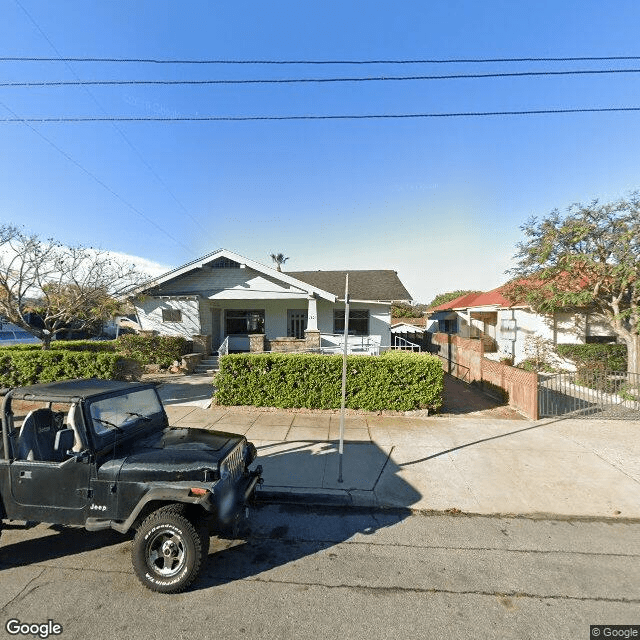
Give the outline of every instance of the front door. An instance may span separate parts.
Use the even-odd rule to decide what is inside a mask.
[[[302,310],[296,309],[288,309],[287,332],[287,336],[301,339],[305,339],[305,331],[307,327],[307,310],[303,309]]]

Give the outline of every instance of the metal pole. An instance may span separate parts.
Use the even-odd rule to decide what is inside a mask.
[[[338,482],[342,484],[343,480],[342,472],[343,468],[344,438],[345,408],[346,400],[346,383],[347,365],[348,343],[349,306],[349,277],[347,272],[345,284],[345,311],[344,334],[343,364],[342,373],[341,404],[340,429],[339,448],[339,469]]]

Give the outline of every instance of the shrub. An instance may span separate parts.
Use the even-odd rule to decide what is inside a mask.
[[[596,344],[563,344],[557,346],[557,351],[559,355],[575,362],[577,369],[594,370],[627,371],[627,352],[626,345],[622,344]]]
[[[139,361],[142,365],[157,364],[162,368],[168,368],[175,360],[179,360],[183,354],[188,353],[191,348],[191,342],[182,337],[171,336],[127,334],[119,336],[115,343],[117,351],[126,357]]]
[[[86,340],[75,340],[71,341],[61,340],[55,340],[50,343],[50,350],[61,350],[79,352],[115,352],[117,344],[115,340],[96,341]],[[41,345],[37,344],[22,344],[10,346],[2,347],[0,351],[8,350],[15,351],[42,351]]]
[[[221,357],[219,373],[215,377],[215,403],[223,405],[239,405],[270,406],[284,408],[337,409],[341,404],[342,357],[314,354],[236,354]],[[436,411],[442,406],[443,378],[442,365],[437,357],[425,354],[395,353],[390,352],[378,357],[359,355],[349,355],[347,362],[347,384],[346,407],[372,411],[387,410],[403,411],[428,408]]]
[[[120,355],[113,353],[99,353],[66,351],[61,349],[42,351],[25,351],[5,349],[0,352],[0,386],[5,387],[21,386],[38,383],[78,378],[125,379],[135,376],[139,365],[125,359]]]

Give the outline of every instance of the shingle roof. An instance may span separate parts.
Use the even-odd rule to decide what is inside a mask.
[[[318,288],[331,293],[343,299],[345,290],[345,279],[347,272],[349,275],[349,294],[351,298],[362,300],[399,301],[411,301],[412,297],[401,282],[396,272],[392,270],[352,270],[348,271],[307,271],[285,272],[290,276]]]

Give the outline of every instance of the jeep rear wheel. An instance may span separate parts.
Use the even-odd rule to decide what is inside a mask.
[[[132,549],[132,563],[138,579],[151,590],[163,593],[177,593],[187,588],[199,574],[208,550],[203,549],[203,540],[201,535],[191,522],[184,516],[167,510],[160,510],[153,513],[143,521],[134,538]]]

